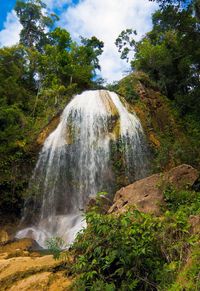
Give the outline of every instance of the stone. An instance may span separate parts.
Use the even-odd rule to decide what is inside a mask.
[[[114,199],[114,203],[109,210],[108,213],[112,213],[116,212],[120,213],[126,211],[130,207],[134,207],[142,212],[151,213],[159,215],[161,211],[160,206],[165,204],[163,194],[163,189],[168,185],[172,185],[176,189],[186,189],[192,186],[199,177],[198,171],[189,165],[184,164],[170,170],[170,171],[164,173],[156,174],[135,182],[134,183],[122,188],[116,192]]]
[[[0,230],[0,244],[4,244],[9,241],[9,236],[7,232],[8,231],[2,230]]]
[[[161,146],[160,142],[156,136],[154,132],[150,132],[149,135],[149,139],[152,144],[157,148],[159,148]]]
[[[3,259],[0,260],[0,282],[1,290],[44,290],[47,285],[48,278],[51,273],[53,273],[56,268],[63,263],[59,260],[55,260],[52,255],[48,255],[40,257],[35,258],[29,257],[15,257]],[[36,278],[41,272],[47,272],[40,278]],[[31,289],[25,289],[28,285]],[[41,289],[38,285],[40,282]],[[10,288],[14,285],[13,289]],[[36,275],[33,278],[32,275]],[[28,278],[24,280],[23,278]],[[40,281],[41,278],[41,283]]]
[[[36,274],[35,274],[19,281],[12,285],[14,286],[10,287],[10,291],[18,291],[16,290],[23,291],[21,290],[26,291],[30,290],[35,291],[45,290],[48,284],[50,275],[51,275],[51,272],[44,272]]]
[[[114,199],[114,203],[110,209],[109,208],[109,213],[118,212],[124,212],[131,206],[135,206],[139,210],[145,212],[149,212],[154,213],[158,215],[160,212],[160,206],[164,201],[161,189],[157,186],[160,181],[160,174],[156,174],[151,176],[135,182],[134,183],[122,188],[116,192]]]
[[[55,291],[53,290],[60,291],[68,290],[72,282],[72,278],[69,278],[66,274],[63,258],[55,260],[52,255],[46,255],[38,253],[37,252],[37,256],[33,256],[33,253],[28,251],[34,246],[34,241],[31,239],[20,239],[22,240],[10,241],[5,245],[1,246],[0,251],[0,290],[2,291],[6,290],[17,291],[42,291],[44,290]]]
[[[36,243],[33,239],[27,238],[23,238],[25,239],[17,240],[9,241],[9,242],[4,244],[1,246],[0,247],[0,254],[3,253],[7,253],[9,257],[13,257],[21,255],[23,255],[25,251],[25,253],[26,257],[28,255],[27,251],[33,250],[36,244]]]
[[[164,174],[164,180],[168,183],[172,184],[173,185],[178,189],[187,189],[187,187],[190,187],[198,180],[199,176],[198,170],[194,169],[192,166],[185,164],[183,164],[174,168],[173,168]]]
[[[49,134],[53,132],[58,125],[60,121],[60,118],[61,112],[58,112],[50,121],[47,125],[48,126],[45,126],[39,134],[37,138],[37,141],[36,141],[38,145],[42,146],[44,143],[46,139],[49,135]]]

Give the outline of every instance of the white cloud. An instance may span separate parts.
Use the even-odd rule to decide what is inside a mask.
[[[80,35],[84,37],[90,37],[94,35],[104,42],[104,52],[100,58],[100,63],[102,70],[102,77],[106,79],[110,82],[114,80],[118,80],[122,77],[124,72],[129,68],[125,61],[120,60],[119,54],[114,44],[115,40],[122,30],[129,28],[137,29],[138,37],[140,37],[145,34],[151,27],[151,15],[157,6],[156,4],[145,0],[80,0],[76,6],[72,0],[43,0],[47,5],[48,9],[53,10],[57,9],[61,11],[59,24],[70,32],[73,38],[78,39]],[[0,46],[9,46],[18,42],[21,26],[13,9],[12,11],[8,13],[7,18],[4,24],[4,29],[0,31]],[[65,11],[61,10],[64,6]]]
[[[4,23],[4,27],[0,32],[0,47],[7,46],[11,46],[19,42],[19,35],[22,28],[22,27],[14,10],[11,11],[7,13],[6,21]],[[73,1],[71,0],[44,0],[44,3],[46,3],[49,10],[57,9],[61,9],[64,5],[68,4],[68,5]]]
[[[64,5],[68,5],[72,3],[74,1],[70,0],[43,0],[43,1],[47,6],[47,8],[51,10],[56,9],[61,9]]]
[[[114,44],[115,40],[122,30],[129,28],[137,29],[138,37],[140,37],[151,28],[151,15],[157,6],[153,3],[146,0],[82,0],[76,6],[70,7],[65,11],[64,11],[60,17],[60,25],[69,30],[73,37],[77,39],[80,35],[86,37],[90,37],[94,35],[104,41],[105,46],[104,48],[104,52],[100,58],[100,62],[102,70],[102,76],[110,82],[121,78],[124,71],[128,69],[128,67],[125,61],[120,60],[119,54]]]
[[[6,20],[4,24],[4,29],[0,31],[0,46],[10,46],[16,44],[19,40],[19,34],[21,30],[21,26],[14,10],[13,10],[7,14],[7,16]]]

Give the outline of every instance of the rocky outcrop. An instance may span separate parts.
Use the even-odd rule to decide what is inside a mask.
[[[158,171],[165,171],[170,169],[178,164],[185,163],[192,163],[192,165],[199,168],[198,158],[199,156],[199,149],[195,145],[191,150],[191,139],[186,128],[183,127],[183,124],[177,110],[172,105],[168,98],[161,93],[155,83],[150,79],[148,75],[140,71],[132,73],[121,80],[118,85],[118,93],[125,97],[128,102],[130,107],[135,111],[141,122],[151,150],[155,158],[152,163],[154,169]]]
[[[44,142],[51,132],[53,132],[58,125],[60,121],[60,119],[61,111],[59,111],[49,122],[46,126],[42,129],[37,138],[37,141],[36,141],[38,145],[42,146],[44,143]]]
[[[17,257],[22,255],[27,255],[27,252],[31,251],[35,249],[38,249],[38,246],[36,242],[32,239],[28,238],[23,238],[25,239],[17,240],[9,240],[6,242],[2,242],[4,243],[0,244],[0,257],[3,253],[5,258]]]
[[[155,174],[151,176],[135,182],[134,183],[122,188],[116,192],[114,199],[114,203],[108,212],[110,213],[117,212],[122,212],[126,211],[130,207],[134,206],[139,210],[144,212],[153,213],[159,216],[160,212],[160,206],[164,203],[163,190],[167,185],[171,185],[177,189],[183,189],[193,185],[199,176],[198,171],[189,165],[184,164],[174,168],[167,172],[159,174]]]
[[[99,196],[89,197],[88,199],[85,211],[87,212],[92,210],[93,209],[94,209],[99,212],[102,213],[106,214],[111,206],[112,204],[112,200],[108,197],[104,195],[97,195]]]
[[[55,260],[52,255],[42,255],[37,252],[31,252],[30,249],[34,246],[34,241],[30,239],[25,239],[17,241],[11,242],[0,247],[0,290],[26,291],[31,290],[40,291],[47,290],[52,291],[57,290],[55,291],[69,290],[67,289],[71,284],[73,280],[66,276],[65,271],[64,264],[62,260]]]

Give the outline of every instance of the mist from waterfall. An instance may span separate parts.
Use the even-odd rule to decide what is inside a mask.
[[[129,112],[125,104],[116,93],[103,90],[98,90],[94,91],[86,91],[79,95],[76,95],[66,107],[63,112],[58,126],[48,137],[45,142],[41,151],[29,185],[29,197],[25,204],[23,223],[29,226],[17,232],[17,238],[30,237],[34,239],[44,248],[46,239],[56,236],[63,237],[66,242],[70,244],[74,239],[78,231],[85,226],[85,222],[83,218],[83,212],[87,203],[91,197],[95,196],[98,192],[103,191],[113,194],[113,190],[116,183],[115,162],[113,159],[113,149],[121,153],[124,167],[124,178],[130,183],[137,179],[143,178],[147,173],[147,153],[143,131],[141,124],[135,113]]]

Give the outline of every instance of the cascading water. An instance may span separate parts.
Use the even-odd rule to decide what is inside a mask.
[[[127,183],[146,176],[147,164],[146,150],[143,132],[140,122],[134,113],[130,113],[124,105],[117,94],[104,90],[98,90],[96,91],[86,91],[81,94],[74,97],[64,110],[58,126],[47,138],[41,151],[29,187],[29,197],[26,202],[23,221],[30,226],[23,229],[17,233],[17,238],[30,237],[34,239],[43,247],[45,247],[45,240],[54,236],[62,236],[66,242],[71,243],[74,239],[77,232],[86,225],[81,214],[89,198],[100,191],[106,191],[112,194],[113,188],[116,183],[115,163],[120,161],[114,161],[113,152],[115,149],[122,154],[120,157],[123,161],[124,173],[124,179],[128,179]]]

